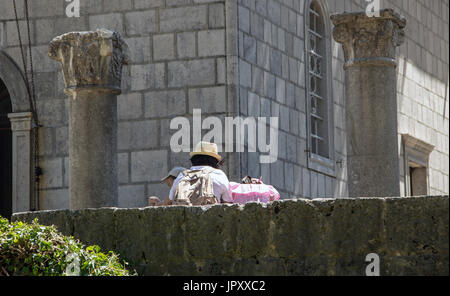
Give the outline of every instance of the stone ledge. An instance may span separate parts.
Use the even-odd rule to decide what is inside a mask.
[[[293,199],[278,201],[271,204],[219,205],[204,207],[188,207],[182,206],[134,208],[127,209],[111,208],[76,210],[59,210],[19,213],[13,215],[13,220],[29,222],[36,218],[44,225],[54,225],[66,235],[73,235],[86,244],[98,244],[103,248],[118,251],[140,274],[151,275],[364,275],[366,266],[365,256],[370,253],[379,253],[381,275],[449,275],[449,241],[448,230],[449,209],[448,196],[435,196],[431,197],[315,199]]]

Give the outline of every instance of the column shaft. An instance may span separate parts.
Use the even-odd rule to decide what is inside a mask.
[[[80,89],[72,92],[69,102],[69,165],[70,175],[69,179],[70,209],[109,207],[116,206],[118,202],[117,181],[117,113],[117,95],[107,91],[95,91],[87,89]]]

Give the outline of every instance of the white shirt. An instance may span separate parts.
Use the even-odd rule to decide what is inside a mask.
[[[232,195],[229,186],[229,181],[226,175],[222,170],[213,168],[208,166],[192,166],[189,170],[200,170],[204,168],[211,168],[212,172],[210,173],[210,177],[213,187],[213,191],[219,202],[225,201],[226,202],[232,202]],[[173,196],[175,192],[176,187],[183,175],[184,174],[180,173],[175,180],[171,188],[169,195],[169,199],[173,201]]]

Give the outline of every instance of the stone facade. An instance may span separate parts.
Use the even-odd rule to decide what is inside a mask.
[[[130,63],[123,68],[122,93],[118,98],[118,153],[119,207],[144,206],[148,195],[164,196],[169,189],[158,181],[173,165],[189,166],[188,153],[173,153],[169,146],[170,137],[176,130],[169,130],[170,120],[177,116],[192,117],[192,109],[201,107],[203,116],[280,116],[278,160],[271,164],[258,164],[259,152],[224,153],[227,160],[225,170],[233,181],[244,175],[262,176],[265,182],[273,184],[283,197],[300,196],[309,198],[348,196],[347,176],[346,111],[344,76],[344,54],[341,46],[328,34],[331,86],[329,90],[332,107],[332,149],[333,173],[325,173],[311,167],[307,149],[308,145],[306,96],[305,9],[308,5],[307,0],[88,0],[81,0],[80,18],[68,18],[65,14],[66,1],[60,0],[29,1],[31,39],[38,114],[42,126],[39,130],[40,165],[44,174],[41,179],[39,209],[67,208],[69,204],[68,98],[63,94],[64,86],[60,65],[47,56],[48,43],[56,36],[72,31],[84,31],[104,28],[119,32],[130,47]],[[397,73],[398,142],[400,165],[400,191],[402,196],[409,194],[409,152],[403,140],[405,135],[434,146],[427,158],[428,195],[448,194],[449,123],[448,100],[448,1],[432,0],[382,0],[380,8],[392,8],[406,18],[405,41],[396,51]],[[0,0],[0,43],[2,54],[8,55],[23,70],[21,54],[12,1]],[[367,2],[362,0],[319,0],[327,15],[365,10]],[[16,0],[23,44],[27,45],[24,0]],[[11,82],[7,86],[10,93],[19,93],[19,86]],[[14,107],[23,103],[13,102],[13,112],[24,112],[29,110]],[[331,19],[326,19],[330,34],[332,28]]]

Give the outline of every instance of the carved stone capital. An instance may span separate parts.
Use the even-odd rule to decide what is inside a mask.
[[[10,119],[11,125],[11,130],[15,132],[24,131],[30,131],[32,128],[32,113],[30,112],[23,112],[21,113],[12,113],[8,114],[8,118]]]
[[[406,25],[406,19],[391,9],[385,9],[380,11],[380,17],[369,17],[365,12],[351,13],[347,13],[332,15],[331,19],[334,25],[333,34],[334,39],[343,46],[345,62],[344,68],[352,66],[362,66],[366,65],[383,66],[396,66],[395,49],[404,42],[404,29]]]
[[[129,62],[127,45],[119,33],[103,29],[99,29],[95,31],[81,32],[70,32],[54,38],[49,45],[48,56],[62,64],[62,68],[66,93],[71,93],[73,90],[89,88],[104,89],[120,93],[121,87],[122,66]]]

